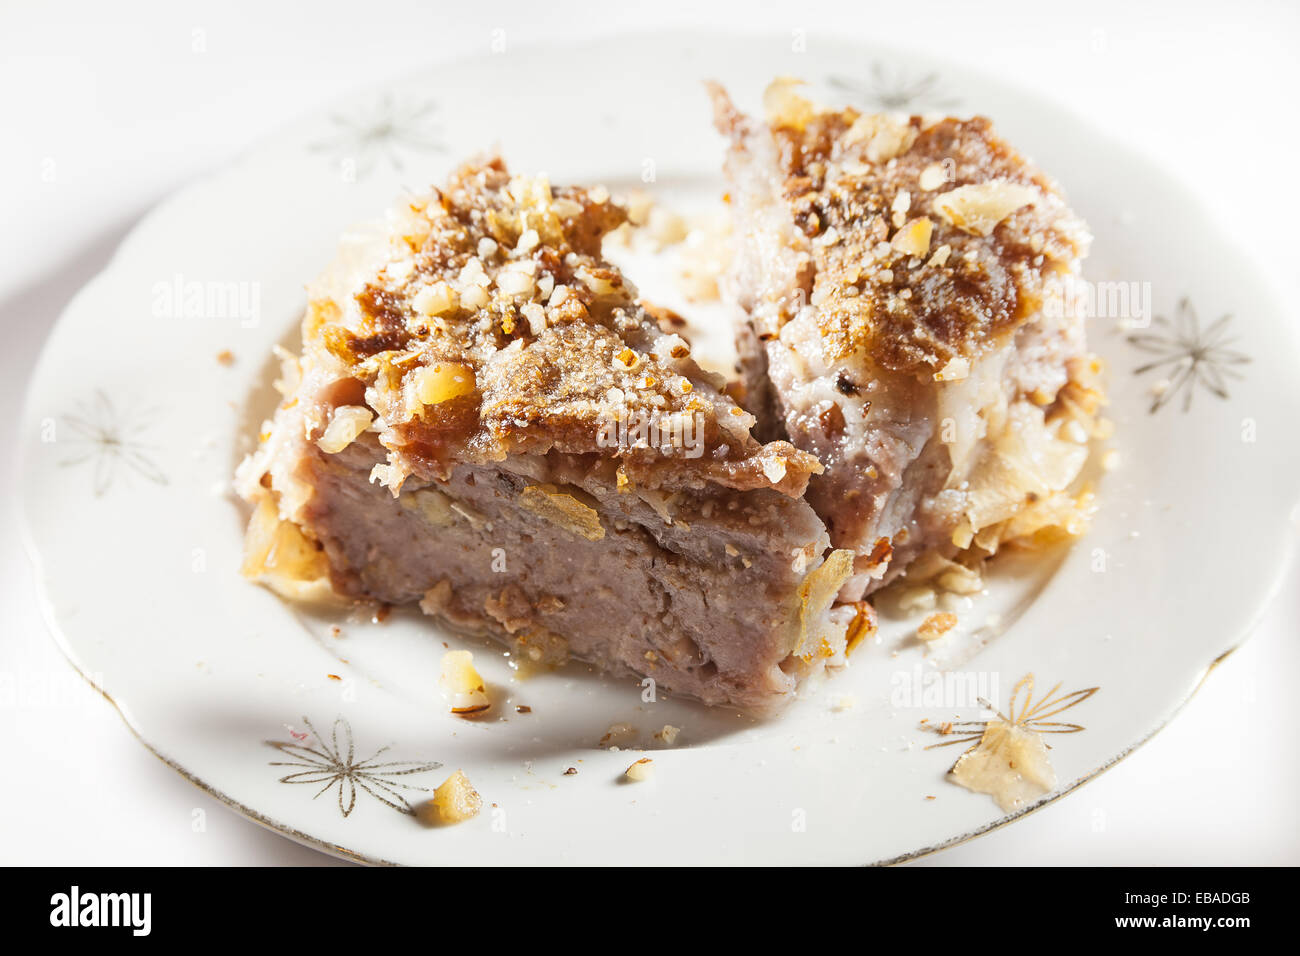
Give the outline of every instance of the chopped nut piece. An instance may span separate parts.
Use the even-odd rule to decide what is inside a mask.
[[[609,726],[599,742],[599,746],[617,745],[629,742],[636,736],[636,728],[629,723],[616,723]]]
[[[829,640],[831,628],[824,618],[825,612],[832,604],[840,588],[853,571],[853,552],[845,549],[831,551],[820,566],[807,575],[799,589],[801,605],[800,622],[800,638],[794,653],[807,661]]]
[[[484,268],[483,263],[480,259],[474,258],[467,261],[458,274],[456,281],[463,295],[472,286],[487,287],[491,281]]]
[[[641,782],[649,780],[653,777],[653,762],[651,758],[643,757],[629,766],[624,772],[627,779],[636,782]]]
[[[674,746],[680,733],[680,728],[667,724],[654,734],[653,738],[666,746]]]
[[[429,487],[402,494],[397,501],[405,508],[417,510],[430,524],[440,527],[448,527],[456,521],[456,513],[453,509],[453,503],[445,494],[435,488]]]
[[[448,651],[443,658],[440,679],[440,685],[444,695],[450,702],[451,712],[459,716],[470,716],[483,713],[489,709],[490,703],[484,682],[473,664],[473,654],[468,651]]]
[[[797,87],[803,85],[802,81],[784,75],[772,81],[764,92],[763,103],[769,122],[802,130],[815,113],[813,105],[810,101],[794,92]]]
[[[579,269],[577,274],[587,288],[592,292],[598,295],[619,295],[622,290],[622,282],[618,275],[611,270],[603,268],[589,268],[584,266]]]
[[[998,224],[1014,211],[1033,202],[1038,194],[1033,188],[1002,180],[962,186],[936,197],[933,203],[934,211],[948,223],[970,234],[982,236],[989,236]]]
[[[948,179],[947,171],[942,163],[933,163],[924,168],[919,177],[919,186],[924,191],[932,191],[943,185]]]
[[[1057,783],[1056,774],[1050,763],[1046,746],[1039,734],[998,719],[989,722],[978,744],[960,756],[950,772],[952,781],[972,791],[991,794],[1002,810],[1009,812],[1054,789]]]
[[[929,249],[933,227],[932,221],[926,217],[921,217],[907,222],[896,234],[892,241],[893,248],[906,255],[911,255],[919,258],[925,256]]]
[[[284,597],[303,600],[319,599],[329,594],[329,565],[324,552],[293,522],[282,520],[270,494],[264,494],[259,500],[246,532],[241,574],[264,585]]]
[[[933,375],[935,381],[957,381],[967,378],[970,370],[969,361],[963,357],[955,357],[948,362],[943,369]]]
[[[498,289],[503,293],[510,296],[531,296],[535,290],[535,281],[532,276],[523,271],[513,270],[504,270],[498,274],[496,282]]]
[[[423,366],[413,371],[409,377],[416,397],[422,405],[437,405],[474,392],[476,387],[475,373],[466,365],[455,363],[437,363],[431,366]]]
[[[441,824],[446,825],[461,823],[478,815],[482,807],[482,799],[462,770],[458,770],[435,790],[432,799],[417,807],[417,815],[423,822],[433,825]]]
[[[515,248],[516,252],[522,254],[529,253],[539,245],[541,241],[538,232],[534,229],[526,229],[520,236]]]
[[[553,484],[526,486],[520,494],[518,501],[523,508],[572,533],[593,541],[604,539],[605,531],[598,512],[571,494],[559,491]]]
[[[373,413],[365,406],[339,406],[334,412],[329,424],[322,435],[317,441],[317,446],[328,454],[336,454],[342,451],[367,429],[373,420]]]
[[[486,289],[478,285],[474,285],[462,290],[460,298],[462,306],[469,309],[480,309],[486,306],[489,301],[489,296]]]
[[[539,303],[528,303],[522,307],[521,313],[528,322],[530,331],[534,336],[541,335],[547,326],[545,310]]]
[[[877,632],[877,616],[874,608],[868,601],[862,601],[854,602],[855,614],[846,631],[845,640],[845,655],[852,653],[864,640]]]
[[[575,201],[561,198],[554,201],[551,207],[552,212],[557,216],[563,219],[576,217],[582,214],[583,208],[581,204]]]
[[[946,612],[930,614],[918,628],[917,635],[920,640],[928,642],[937,639],[950,630],[956,625],[957,621],[956,615]]]
[[[454,289],[446,281],[438,281],[425,286],[418,291],[411,299],[411,304],[419,314],[428,316],[443,315],[456,310],[458,297]]]
[[[908,123],[884,114],[864,114],[857,119],[845,134],[844,145],[853,145],[860,142],[866,142],[865,157],[872,163],[885,163],[910,149],[919,132]]]

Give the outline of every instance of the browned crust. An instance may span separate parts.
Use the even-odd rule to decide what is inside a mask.
[[[872,158],[872,142],[854,124],[873,119],[853,109],[815,111],[771,118],[766,125],[740,114],[721,88],[714,86],[715,124],[742,153],[756,136],[772,136],[787,211],[807,242],[806,282],[794,294],[814,303],[828,362],[853,358],[893,371],[935,373],[954,359],[972,359],[997,347],[1042,306],[1045,283],[1074,267],[1087,246],[1086,227],[1067,209],[1055,184],[996,134],[988,118],[928,122],[917,116],[891,121],[906,128],[911,143],[894,156]],[[956,188],[996,181],[1031,187],[1036,199],[1002,219],[989,235],[974,235],[946,221],[935,205],[936,199]],[[893,245],[902,225],[925,217],[933,227],[926,253],[918,258]],[[943,170],[943,184],[922,189],[922,173],[937,166]],[[893,206],[903,191],[911,198],[900,217]],[[786,320],[804,303],[798,302],[783,310]],[[946,259],[933,255],[946,245]]]
[[[352,380],[381,420],[381,440],[401,473],[442,480],[455,462],[496,462],[513,453],[559,454],[619,459],[626,480],[651,487],[698,487],[706,482],[741,490],[767,486],[797,497],[821,466],[813,456],[786,443],[763,446],[748,433],[752,421],[690,357],[688,343],[662,329],[637,301],[635,290],[600,253],[602,236],[625,221],[626,213],[603,189],[552,188],[542,179],[512,178],[498,157],[462,165],[443,188],[410,200],[400,212],[385,263],[354,286],[349,300],[334,291],[312,298],[303,328],[307,363]],[[699,458],[652,447],[610,447],[601,432],[619,418],[687,416],[703,439]],[[433,404],[412,399],[412,384],[421,370],[450,363],[469,371],[473,390]],[[443,283],[455,293],[454,304],[431,314],[419,297]],[[480,295],[465,276],[481,272]],[[521,274],[527,277],[520,292],[508,291]]]

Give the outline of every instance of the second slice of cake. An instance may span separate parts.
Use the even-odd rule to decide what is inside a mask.
[[[738,336],[747,407],[759,417],[761,435],[787,439],[818,456],[826,471],[810,480],[808,499],[826,522],[834,545],[855,551],[855,571],[841,597],[857,600],[908,569],[914,581],[945,577],[959,591],[979,590],[978,564],[1008,542],[1023,543],[1078,533],[1086,523],[1091,497],[1078,481],[1092,438],[1103,434],[1097,362],[1085,347],[1084,317],[1073,296],[1091,236],[1051,180],[997,134],[989,120],[904,116],[819,107],[797,94],[794,81],[780,79],[767,90],[765,120],[742,115],[720,88],[714,88],[716,126],[731,140],[726,162],[736,243],[731,289],[749,315]]]

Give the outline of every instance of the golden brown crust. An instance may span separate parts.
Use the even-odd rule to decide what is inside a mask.
[[[821,466],[814,457],[787,444],[762,446],[748,434],[753,422],[690,357],[689,343],[665,331],[637,303],[635,289],[600,254],[601,238],[626,220],[625,211],[602,189],[552,189],[544,178],[511,177],[499,158],[461,166],[444,188],[411,200],[400,210],[380,264],[342,284],[321,283],[328,290],[313,297],[304,324],[305,364],[351,382],[379,417],[380,440],[391,454],[385,482],[396,489],[408,473],[439,480],[455,462],[497,462],[512,454],[561,454],[620,459],[625,479],[651,487],[696,486],[709,482],[733,488],[770,487],[795,496]],[[692,447],[610,440],[619,420],[688,428]]]
[[[854,358],[894,371],[940,373],[953,359],[972,360],[998,345],[1041,307],[1047,282],[1076,267],[1088,241],[1086,229],[1064,204],[1055,184],[998,136],[987,118],[927,122],[920,117],[873,116],[853,109],[819,110],[778,81],[768,93],[769,121],[765,126],[741,116],[720,89],[714,88],[715,122],[740,150],[751,148],[754,135],[772,137],[784,204],[807,245],[801,286],[783,311],[787,320],[808,300],[815,306],[828,362]]]

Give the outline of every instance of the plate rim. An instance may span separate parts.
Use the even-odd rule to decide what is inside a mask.
[[[1274,564],[1260,598],[1230,631],[1226,648],[1209,661],[1161,721],[1102,764],[1022,808],[943,841],[889,857],[859,863],[870,866],[891,866],[911,862],[998,830],[1076,791],[1145,745],[1178,716],[1221,663],[1247,642],[1280,592],[1300,550],[1291,520],[1300,504],[1300,480],[1294,480],[1287,512],[1278,523],[1282,537],[1281,560]],[[340,102],[383,90],[408,86],[432,72],[453,69],[459,64],[483,60],[488,54],[468,53],[348,88],[325,101],[293,113],[277,130],[254,139],[222,165],[193,177],[152,204],[118,241],[104,265],[76,291],[59,313],[32,368],[20,407],[23,421],[33,410],[36,373],[48,356],[48,339],[76,305],[110,275],[118,264],[123,250],[164,211],[251,161],[285,136],[285,131],[325,115]],[[245,818],[292,841],[349,862],[378,866],[403,865],[319,838],[243,804],[158,749],[132,719],[129,711],[86,672],[55,614],[48,581],[28,509],[29,493],[20,479],[15,496],[20,540],[33,568],[36,599],[46,628],[70,666],[111,705],[136,739],[157,758],[194,786]],[[1151,173],[1164,177],[1169,192],[1192,207],[1208,223],[1222,225],[1224,216],[1202,202],[1177,167],[1168,168],[1153,159],[1146,148],[1120,141],[1119,137],[1059,99],[973,64],[957,62],[958,71],[1054,111],[1063,121]],[[572,51],[629,38],[643,44],[699,42],[718,37],[755,43],[779,43],[782,35],[769,31],[674,30],[628,31],[574,41],[524,41],[526,49]],[[1279,317],[1294,313],[1286,307],[1279,280],[1269,272],[1255,268],[1250,277],[1262,291],[1262,301]],[[910,47],[857,37],[837,38],[822,31],[807,31],[809,37],[842,48],[856,45],[873,53],[906,52]],[[20,477],[30,467],[32,454],[27,442],[20,442],[14,468]],[[1277,330],[1294,350],[1300,335],[1292,323],[1285,323]],[[1226,246],[1244,254],[1242,244],[1229,232]],[[1300,387],[1291,387],[1289,399],[1300,400]]]

